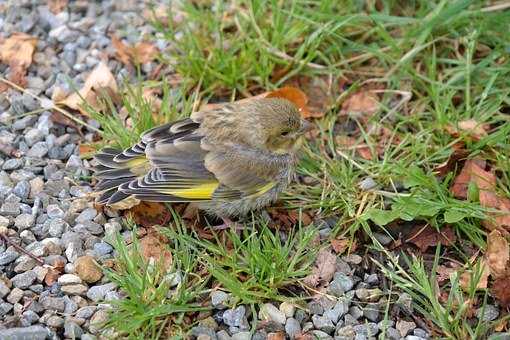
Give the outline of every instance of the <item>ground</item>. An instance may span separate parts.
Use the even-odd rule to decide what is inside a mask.
[[[0,3],[0,339],[93,338],[304,339],[509,339],[510,121],[510,4],[492,1],[298,1],[178,1],[172,2],[35,0]],[[245,229],[213,231],[207,223],[217,223],[187,206],[144,203],[121,210],[94,204],[93,154],[103,146],[128,147],[149,127],[186,116],[213,103],[249,98],[257,95],[284,97],[294,102],[315,128],[307,134],[294,182],[277,203],[241,221]]]

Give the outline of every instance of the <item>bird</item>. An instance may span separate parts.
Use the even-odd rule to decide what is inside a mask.
[[[111,205],[133,197],[141,201],[156,202],[192,202],[207,213],[223,220],[225,227],[233,223],[231,219],[244,217],[252,211],[258,210],[276,201],[279,194],[287,188],[294,174],[303,135],[313,125],[301,117],[299,109],[289,100],[282,98],[253,98],[253,99],[221,104],[211,109],[198,110],[187,118],[155,127],[142,134],[138,143],[124,150],[108,147],[95,154],[96,165],[93,172],[98,180],[94,190],[98,193],[97,203]]]

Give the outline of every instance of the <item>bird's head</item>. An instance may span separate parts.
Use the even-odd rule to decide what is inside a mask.
[[[259,147],[278,154],[284,154],[295,153],[301,145],[301,138],[306,131],[310,130],[312,124],[301,118],[298,108],[295,105],[286,99],[278,98],[261,98],[253,101],[251,111],[252,117],[254,124],[253,129],[258,128],[259,132],[258,137]]]

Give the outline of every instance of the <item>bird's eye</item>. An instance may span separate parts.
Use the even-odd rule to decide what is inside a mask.
[[[282,132],[281,133],[282,138],[283,137],[288,136],[290,132],[288,131],[284,131]]]

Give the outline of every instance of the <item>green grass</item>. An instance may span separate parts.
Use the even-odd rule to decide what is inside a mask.
[[[185,314],[191,314],[210,309],[201,305],[196,301],[207,292],[205,285],[209,279],[198,274],[199,267],[198,254],[185,244],[175,239],[168,249],[172,254],[172,264],[171,268],[165,268],[161,259],[150,263],[140,254],[140,245],[134,229],[131,238],[134,242],[128,246],[120,235],[117,235],[114,247],[117,255],[114,269],[107,270],[106,274],[111,282],[116,283],[125,297],[111,302],[113,309],[104,329],[113,328],[119,336],[136,339],[154,339],[173,336],[181,337],[187,332],[188,326],[184,319]],[[172,282],[177,274],[180,278],[178,285],[174,286]]]
[[[335,216],[338,221],[332,235],[350,233],[351,237],[392,229],[387,225],[396,220],[415,221],[440,229],[447,225],[452,226],[459,237],[480,248],[485,248],[485,230],[480,223],[488,214],[473,195],[467,200],[457,200],[448,190],[463,163],[459,163],[444,176],[438,177],[436,169],[453,155],[457,144],[462,143],[468,158],[480,157],[488,161],[498,176],[497,190],[502,196],[510,197],[510,64],[508,54],[510,46],[510,11],[489,7],[485,1],[463,0],[415,1],[257,0],[213,1],[174,3],[169,9],[169,18],[180,17],[184,20],[153,23],[161,37],[169,41],[170,47],[160,59],[183,78],[182,84],[171,87],[163,80],[126,87],[121,105],[111,105],[113,113],[92,112],[93,117],[101,123],[104,141],[125,148],[156,123],[149,104],[142,96],[143,87],[161,88],[163,121],[169,121],[188,115],[206,101],[230,101],[273,89],[302,77],[319,77],[348,80],[349,88],[335,95],[323,118],[315,120],[320,133],[305,144],[297,171],[299,178],[283,197],[286,208],[301,208],[321,217]],[[205,241],[181,228],[171,232],[175,240],[183,240],[191,254],[199,254],[200,264],[206,269],[211,280],[233,294],[240,303],[255,303],[269,299],[281,299],[285,286],[299,281],[312,258],[302,251],[302,240],[311,237],[312,230],[300,229],[282,243],[277,234],[255,219],[255,229],[239,234],[227,233],[228,242],[236,251],[234,256],[223,240]],[[485,336],[493,325],[466,322],[465,310],[453,308],[476,296],[474,291],[462,292],[455,277],[444,289],[449,291],[451,304],[443,307],[438,302],[430,271],[419,258],[409,258],[405,268],[394,262],[385,272],[398,288],[416,297],[419,312],[435,324],[437,336],[458,338]],[[354,116],[342,111],[342,105],[352,92],[372,90],[379,89],[379,111],[369,117]],[[489,134],[474,141],[467,132],[454,137],[446,129],[468,119],[490,125]],[[348,135],[369,148],[372,159],[363,159],[356,151],[356,147],[341,147],[338,135]],[[155,334],[161,322],[143,320],[145,327],[137,328],[137,334]],[[358,184],[369,177],[377,184],[373,190],[362,190]],[[125,117],[119,106],[124,106],[133,128],[125,129]],[[390,132],[381,138],[382,129]],[[291,258],[293,266],[284,267]],[[149,320],[162,320],[163,315]],[[480,301],[486,303],[486,295]]]
[[[210,241],[200,238],[196,235],[185,232],[183,228],[169,229],[165,231],[170,239],[179,239],[199,254],[203,265],[222,288],[234,296],[234,303],[247,304],[255,304],[265,300],[288,301],[291,297],[288,288],[293,285],[297,285],[299,281],[309,274],[315,257],[316,249],[309,244],[317,235],[316,230],[311,227],[306,228],[296,225],[297,231],[292,231],[286,235],[286,239],[282,240],[279,232],[270,230],[262,221],[254,220],[252,225],[246,224],[244,229],[239,235],[234,231],[226,231],[223,241],[217,234],[214,240]]]

